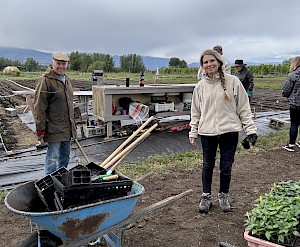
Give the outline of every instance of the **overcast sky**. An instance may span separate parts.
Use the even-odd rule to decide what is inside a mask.
[[[75,51],[91,53],[101,53],[113,55],[122,55],[134,53],[139,55],[170,58],[176,57],[189,63],[198,62],[201,52],[218,44],[223,46],[224,55],[232,64],[236,58],[251,62],[280,62],[300,54],[300,0],[154,0],[49,0],[0,0],[0,47],[8,47],[27,48],[47,52],[62,51],[68,53]]]

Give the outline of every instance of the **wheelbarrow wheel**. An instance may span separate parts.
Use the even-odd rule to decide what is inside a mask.
[[[39,230],[40,234],[41,246],[44,247],[57,247],[63,244],[62,240],[48,231],[46,230]],[[38,232],[36,231],[26,237],[18,246],[19,247],[38,247]]]

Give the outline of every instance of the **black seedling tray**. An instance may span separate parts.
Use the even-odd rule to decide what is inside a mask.
[[[67,173],[63,174],[62,179],[63,184],[68,185],[66,186],[79,185],[89,185],[91,182],[91,171],[87,169],[74,169],[72,170],[71,170]]]
[[[89,169],[85,166],[79,164],[73,167],[74,168],[69,169],[69,171],[78,170],[85,170]]]
[[[86,167],[91,171],[91,175],[93,176],[98,175],[102,175],[106,174],[106,169],[102,167],[101,166],[96,164],[92,162],[88,164],[87,165]]]
[[[53,181],[55,190],[60,194],[63,199],[70,200],[70,201],[75,200],[86,200],[90,198],[93,194],[94,190],[92,185],[88,184],[89,185],[75,185],[69,186],[65,184],[64,183],[60,177],[56,176],[54,178],[53,176]]]
[[[103,181],[99,179],[92,182],[93,183],[91,184],[96,186],[94,193],[102,199],[100,200],[107,200],[120,197],[125,196],[130,192],[132,188],[133,182],[132,180],[119,174],[118,180],[114,181]]]
[[[64,167],[63,167],[35,182],[35,187],[41,199],[48,209],[51,210],[55,208],[54,201],[54,194],[55,190],[53,182],[53,176],[63,177],[61,176],[69,171]]]
[[[117,181],[104,181],[98,180],[88,185],[77,185],[67,186],[63,181],[61,177],[55,176],[53,180],[55,190],[59,193],[60,197],[60,201],[64,208],[80,204],[86,204],[87,202],[112,199],[115,198],[125,196],[130,192],[132,187],[133,181],[120,175]]]

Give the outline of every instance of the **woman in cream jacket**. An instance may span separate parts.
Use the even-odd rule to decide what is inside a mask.
[[[203,191],[198,211],[207,213],[212,205],[211,190],[213,171],[215,165],[217,148],[219,147],[220,151],[220,184],[218,196],[221,210],[225,212],[230,211],[230,205],[228,201],[228,196],[231,177],[231,171],[238,142],[239,131],[244,130],[252,144],[255,144],[257,137],[256,133],[257,129],[254,124],[247,94],[242,84],[236,76],[224,73],[222,69],[223,62],[219,53],[213,50],[207,50],[202,53],[200,60],[200,64],[205,71],[205,75],[196,86],[193,93],[191,112],[191,123],[190,121],[191,130],[189,133],[189,140],[192,145],[196,145],[196,138],[200,135],[203,153],[202,180]]]

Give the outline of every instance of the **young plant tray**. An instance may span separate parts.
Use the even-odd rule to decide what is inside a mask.
[[[120,175],[117,181],[105,181],[97,180],[89,184],[72,185],[70,186],[64,184],[61,177],[57,176],[53,177],[54,188],[58,192],[60,203],[64,209],[76,205],[83,205],[91,202],[107,200],[120,197],[127,196],[130,191],[132,187],[133,181]]]

